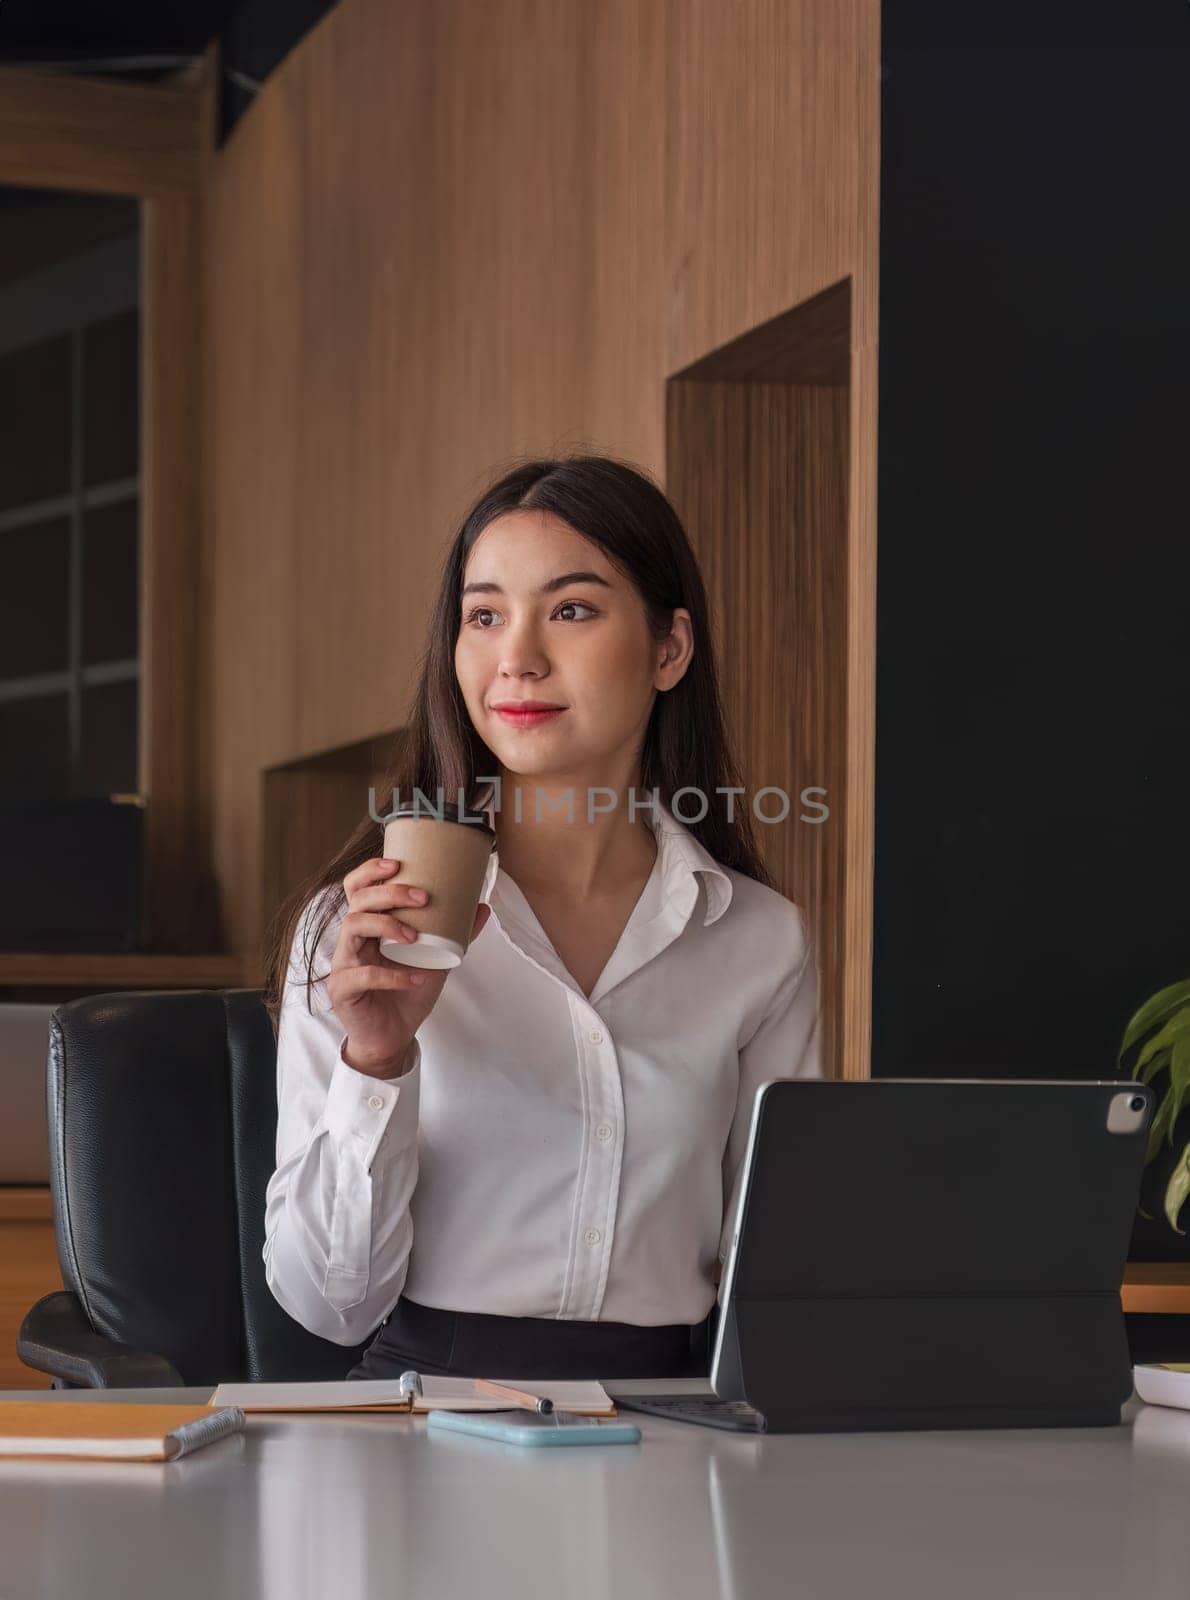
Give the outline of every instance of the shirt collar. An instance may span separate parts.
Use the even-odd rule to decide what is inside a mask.
[[[652,826],[657,842],[660,869],[666,901],[679,892],[683,884],[697,882],[696,875],[701,873],[706,891],[706,911],[702,922],[708,926],[724,914],[731,900],[734,887],[729,872],[723,867],[659,798],[657,808],[643,807],[638,810]],[[489,902],[499,870],[498,848],[494,847],[488,865],[480,898]],[[494,800],[489,800],[481,809],[490,826],[494,826]]]
[[[732,898],[733,886],[729,873],[697,839],[687,826],[681,822],[663,802],[658,802],[659,819],[653,824],[662,860],[662,870],[668,891],[672,882],[683,875],[702,874],[705,887],[707,908],[703,920],[705,926],[713,923],[725,912]]]

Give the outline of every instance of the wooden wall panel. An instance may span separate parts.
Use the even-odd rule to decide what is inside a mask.
[[[204,720],[200,570],[202,453],[198,446],[201,430],[201,207],[197,195],[150,198],[142,204],[141,385],[141,542],[139,790],[147,797],[146,822],[145,948],[163,951],[207,951],[217,948],[218,937],[203,803],[202,724]]]
[[[72,72],[52,73],[19,66],[0,67],[0,183],[139,196],[196,193],[203,128],[201,107],[188,76],[180,82],[156,84],[124,83]]]
[[[878,160],[860,130],[879,127],[879,6],[860,0],[755,0],[668,0],[666,196],[667,304],[667,366],[676,370],[854,272],[861,338],[874,319],[877,258],[875,228],[867,241],[870,257],[860,258],[864,212],[878,201]]]
[[[212,771],[216,859],[231,946],[253,959],[262,921],[262,771],[404,723],[430,594],[454,523],[489,472],[525,454],[589,447],[625,454],[665,479],[665,380],[721,345],[850,277],[854,350],[875,340],[879,0],[445,0],[342,0],[277,70],[213,164],[207,267],[210,325]],[[847,873],[871,874],[869,755],[854,748],[871,718],[871,680],[847,679],[848,808],[831,823],[848,831]],[[874,491],[857,479],[856,450],[850,458],[848,586],[874,565]],[[863,436],[863,473],[874,469],[875,388],[867,379],[850,387],[850,436]],[[871,931],[847,918],[847,984],[865,1013]],[[853,622],[869,625],[873,600],[848,592]],[[849,670],[867,673],[871,660],[856,646]]]
[[[210,605],[211,773],[215,860],[230,946],[245,958],[245,980],[250,983],[260,922],[261,771],[301,752],[296,732],[304,687],[294,605],[303,523],[298,514],[297,460],[304,445],[301,410],[304,358],[299,315],[302,254],[297,218],[302,140],[282,78],[253,106],[213,165],[206,271],[209,485],[206,587]],[[342,543],[349,511],[322,535]],[[239,196],[233,209],[226,203],[229,190]],[[344,663],[351,647],[340,640]]]
[[[289,894],[320,869],[368,813],[369,788],[375,789],[375,810],[383,815],[391,805],[390,792],[383,787],[382,776],[399,748],[400,732],[396,729],[387,735],[274,768],[264,773],[263,830],[262,913],[267,924]]]
[[[843,737],[847,776],[847,803],[843,813],[845,874],[842,904],[839,909],[842,969],[840,1072],[848,1078],[868,1078],[871,1070],[872,1030],[876,735],[876,471],[877,363],[878,349],[874,336],[870,343],[853,346],[850,391],[847,582],[846,587],[846,717]]]
[[[848,392],[845,387],[714,381],[679,381],[672,384],[669,423],[670,492],[692,535],[709,592],[728,726],[733,731],[746,792],[735,803],[750,810],[761,789],[778,789],[788,796],[789,814],[783,821],[754,822],[758,845],[781,891],[806,908],[818,947],[824,1018],[824,1058],[837,1076],[843,1050],[843,956],[845,913],[847,773],[841,732],[846,712],[846,633]],[[756,809],[763,818],[780,817],[783,797],[768,793]]]

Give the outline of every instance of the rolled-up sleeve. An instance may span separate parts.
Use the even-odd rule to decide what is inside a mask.
[[[822,1050],[819,971],[816,952],[805,913],[790,902],[797,919],[784,968],[785,974],[755,1030],[738,1051],[739,1081],[736,1108],[723,1161],[724,1209],[719,1249],[720,1264],[726,1262],[742,1188],[743,1168],[757,1089],[768,1080],[788,1078],[824,1078]]]
[[[267,1282],[277,1302],[310,1332],[347,1347],[362,1343],[395,1305],[405,1281],[412,1244],[411,1201],[418,1175],[417,1135],[421,1050],[415,1038],[408,1070],[396,1079],[377,1079],[354,1069],[342,1058],[346,1035],[326,996],[326,982],[314,983],[307,1004],[305,942],[313,926],[318,902],[313,900],[298,924],[278,1020],[276,1166],[267,1186],[263,1255]],[[315,978],[328,973],[342,918],[336,914],[319,943],[314,962]]]

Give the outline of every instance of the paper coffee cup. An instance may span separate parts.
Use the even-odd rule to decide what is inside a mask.
[[[380,954],[397,963],[421,968],[444,969],[459,965],[465,955],[496,835],[484,815],[460,810],[457,806],[413,801],[401,806],[385,820],[383,856],[401,863],[394,881],[424,888],[430,897],[426,905],[396,907],[395,914],[419,934],[412,944],[399,939],[380,940]]]

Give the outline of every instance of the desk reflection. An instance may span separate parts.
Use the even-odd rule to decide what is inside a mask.
[[[0,1461],[0,1595],[5,1600],[111,1600],[128,1595],[169,1594],[181,1600],[316,1600],[397,1595],[435,1600],[517,1600],[544,1592],[554,1600],[852,1600],[874,1593],[888,1600],[1185,1600],[1190,1560],[1190,1412],[1139,1406],[1121,1427],[1071,1430],[1000,1430],[786,1435],[756,1438],[645,1417],[641,1444],[531,1450],[462,1435],[429,1433],[424,1420],[385,1415],[251,1417],[246,1431],[171,1464]]]
[[[1190,1412],[1175,1408],[1145,1405],[1138,1411],[1132,1428],[1132,1471],[1130,1481],[1126,1576],[1131,1594],[1156,1596],[1161,1600],[1184,1600],[1190,1589]]]
[[[487,1594],[522,1596],[548,1592],[552,1600],[716,1596],[716,1555],[704,1469],[692,1481],[687,1458],[699,1439],[652,1436],[646,1444],[529,1448],[464,1435],[431,1433],[421,1419],[355,1416],[348,1426],[325,1417],[272,1422],[257,1475],[260,1594],[267,1600],[324,1600],[325,1595],[416,1594],[443,1600]],[[311,1423],[319,1430],[317,1448],[309,1447]],[[293,1448],[292,1430],[301,1430],[303,1447]]]
[[[233,1536],[224,1538],[229,1485],[240,1482],[250,1446],[244,1434],[228,1437],[176,1462],[0,1460],[0,1498],[6,1530],[19,1529],[19,1537],[6,1536],[0,1549],[0,1595],[6,1600],[75,1600],[79,1597],[180,1593],[189,1594],[199,1588],[222,1597],[251,1592],[243,1572],[244,1544]]]
[[[1142,1426],[1131,1444],[1128,1427],[1071,1431],[999,1430],[807,1435],[737,1440],[708,1459],[709,1489],[719,1588],[726,1600],[790,1600],[791,1596],[844,1600],[875,1593],[883,1600],[962,1595],[967,1600],[1134,1600],[1140,1595],[1186,1599],[1190,1559],[1190,1420],[1168,1444],[1185,1469],[1170,1477],[1168,1463],[1154,1463],[1151,1487],[1139,1465],[1164,1429]],[[1171,1531],[1154,1573],[1153,1516]],[[1153,1492],[1181,1503],[1154,1509]]]

